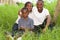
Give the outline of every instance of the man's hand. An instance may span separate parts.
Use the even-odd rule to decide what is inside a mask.
[[[42,33],[46,32],[47,28],[48,29],[46,25],[45,27],[42,31],[44,32]]]
[[[46,28],[44,28],[43,31],[43,33],[46,32]]]
[[[47,22],[44,29],[43,28],[43,32],[47,32],[45,31],[47,30],[49,25],[50,25],[51,20],[51,16],[49,15],[45,18],[47,18]]]

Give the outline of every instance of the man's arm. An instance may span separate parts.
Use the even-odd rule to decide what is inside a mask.
[[[47,22],[45,27],[48,27],[50,24],[51,20],[51,16],[49,14],[47,17]]]
[[[49,15],[48,14],[46,18],[47,18],[46,22],[47,21],[44,29],[43,30],[44,33],[50,24],[51,20],[51,16]]]

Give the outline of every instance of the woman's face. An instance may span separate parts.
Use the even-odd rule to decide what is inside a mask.
[[[30,3],[28,3],[26,7],[27,9],[28,7],[28,11],[31,12],[32,10],[32,4]]]

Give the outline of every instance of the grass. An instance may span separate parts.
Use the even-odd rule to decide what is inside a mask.
[[[4,38],[4,36],[5,35],[3,35],[5,31],[10,31],[12,28],[12,26],[17,18],[19,7],[15,6],[10,5],[12,6],[5,5],[4,6],[0,6],[0,36],[1,34],[0,39],[1,40],[5,39]],[[2,38],[3,38],[3,39],[2,39]]]
[[[6,31],[11,31],[12,29],[12,27],[15,22],[17,18],[18,12],[18,10],[22,8],[22,5],[17,6],[11,5],[2,5],[4,6],[0,6],[0,40],[6,40],[4,33]],[[56,25],[53,30],[52,32],[49,30],[46,31],[46,33],[40,33],[42,34],[38,37],[35,37],[35,35],[30,33],[31,32],[27,32],[27,35],[25,36],[23,36],[23,40],[60,40],[60,24],[59,26],[60,22],[60,16],[58,16]],[[55,3],[49,4],[45,3],[45,6],[44,7],[48,9],[51,15],[52,17],[53,15],[56,4]]]

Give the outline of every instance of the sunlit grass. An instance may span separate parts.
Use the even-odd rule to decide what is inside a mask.
[[[17,6],[11,5],[3,5],[5,6],[0,6],[0,40],[6,40],[4,33],[6,31],[11,31],[12,29],[12,27],[15,22],[17,18],[18,12],[19,9],[22,8],[22,5]],[[60,16],[58,16],[57,21],[57,23],[52,32],[49,30],[48,29],[46,33],[41,33],[39,37],[35,37],[34,33],[27,32],[27,35],[25,36],[23,36],[23,40],[60,40],[60,24],[59,26],[60,22]],[[48,4],[46,2],[44,7],[48,9],[51,15],[52,16],[53,16],[56,4],[57,3]]]

